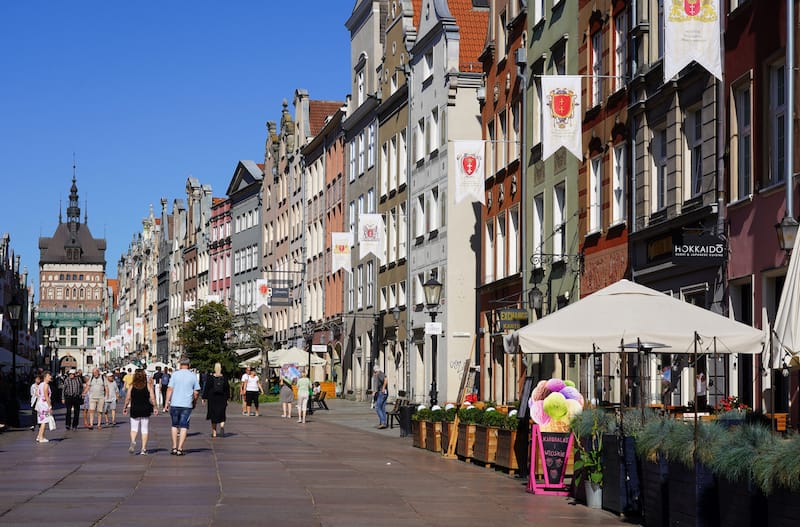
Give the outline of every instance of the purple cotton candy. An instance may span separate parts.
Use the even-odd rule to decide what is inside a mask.
[[[560,392],[566,386],[563,380],[555,378],[551,378],[553,379],[548,380],[546,384],[547,389],[553,392]]]
[[[578,390],[573,387],[567,386],[559,392],[567,399],[570,399],[580,401],[582,397]]]

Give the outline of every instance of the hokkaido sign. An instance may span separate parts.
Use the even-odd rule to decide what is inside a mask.
[[[692,263],[710,265],[721,263],[726,259],[726,246],[724,240],[716,237],[707,235],[705,236],[684,236],[682,242],[677,242],[673,243],[673,261],[676,263]]]

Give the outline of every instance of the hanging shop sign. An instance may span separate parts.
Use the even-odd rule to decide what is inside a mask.
[[[682,263],[694,263],[700,265],[708,265],[719,264],[725,261],[727,251],[725,241],[715,236],[707,235],[701,235],[699,236],[683,236],[683,240],[678,242],[673,242],[673,262],[677,264]]]
[[[497,328],[500,332],[507,330],[516,330],[528,324],[528,314],[525,309],[511,308],[503,308],[497,310]]]

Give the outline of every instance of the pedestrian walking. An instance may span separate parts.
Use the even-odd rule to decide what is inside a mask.
[[[108,427],[111,424],[116,425],[116,413],[117,403],[119,396],[119,392],[117,384],[114,379],[114,373],[108,372],[106,377],[107,379],[107,393],[104,408],[104,412],[105,422]]]
[[[37,391],[37,399],[36,403],[37,417],[37,421],[39,425],[39,431],[35,441],[43,444],[50,441],[44,437],[45,430],[49,423],[52,415],[51,394],[49,384],[52,378],[51,374],[47,371],[38,386]]]
[[[279,398],[282,405],[282,418],[292,418],[292,404],[294,401],[294,396],[292,388],[294,381],[282,376],[281,375],[280,381],[281,389],[280,387]]]
[[[66,430],[77,429],[80,415],[80,408],[83,400],[82,396],[83,386],[82,380],[78,377],[75,369],[68,370],[68,377],[65,382],[62,394],[62,403],[66,406],[65,426]]]
[[[89,402],[88,385],[90,377],[82,375],[80,369],[78,373],[81,378],[82,378],[83,382],[82,402],[81,409],[83,413],[84,428],[89,429]]]
[[[241,378],[240,393],[242,404],[242,415],[248,415],[247,408],[246,393],[246,389],[247,381],[250,375],[251,369],[250,367],[246,367],[244,373]]]
[[[388,394],[388,379],[377,364],[373,369],[372,388],[376,394],[375,409],[379,419],[378,429],[387,429],[387,416],[385,407]]]
[[[36,403],[38,400],[38,387],[41,382],[42,378],[40,375],[35,375],[33,385],[32,383],[30,387],[30,400],[31,414],[33,419],[33,423],[37,423],[37,416]],[[35,428],[35,424],[32,424],[30,428],[32,432]]]
[[[180,369],[171,376],[166,399],[165,407],[170,413],[172,423],[171,430],[172,446],[171,455],[184,456],[184,445],[189,427],[191,414],[200,392],[200,386],[196,375],[189,370],[190,361],[186,356],[180,359]]]
[[[94,368],[92,372],[92,376],[86,386],[85,390],[89,397],[89,430],[93,429],[94,423],[94,416],[97,415],[97,424],[98,430],[102,429],[102,416],[105,406],[105,401],[107,397],[107,384],[104,378],[101,376],[98,368]]]
[[[204,385],[202,397],[204,404],[207,404],[207,410],[206,419],[211,422],[212,437],[225,437],[224,429],[226,418],[226,410],[229,393],[229,384],[222,372],[221,363],[215,363],[214,368],[214,373],[206,377],[206,381]]]
[[[158,388],[161,392],[162,403],[161,404],[161,408],[164,409],[166,402],[166,395],[172,371],[174,371],[170,368],[165,368],[160,380],[160,385]]]
[[[298,423],[305,423],[308,409],[309,399],[310,393],[312,389],[310,380],[308,377],[308,371],[304,371],[301,376],[297,381],[298,419]]]
[[[161,389],[161,378],[163,374],[161,366],[156,366],[156,370],[153,376],[153,380],[154,390],[156,397],[156,403],[158,408],[163,408],[163,399]]]
[[[152,386],[147,380],[145,373],[141,370],[137,370],[133,377],[132,385],[127,392],[123,410],[124,414],[130,413],[130,440],[129,453],[133,454],[136,450],[136,437],[141,432],[141,449],[138,455],[148,455],[147,446],[149,434],[149,419],[152,414],[157,415],[158,411]]]
[[[245,414],[249,413],[250,416],[259,416],[259,397],[262,392],[263,394],[263,387],[259,377],[254,369],[250,369],[249,374],[245,381],[245,401],[246,403]]]

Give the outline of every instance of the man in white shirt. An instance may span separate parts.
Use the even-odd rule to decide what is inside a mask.
[[[241,383],[240,392],[242,403],[242,415],[248,415],[247,409],[246,394],[246,389],[247,381],[250,375],[251,367],[246,367],[244,373],[241,378]]]

